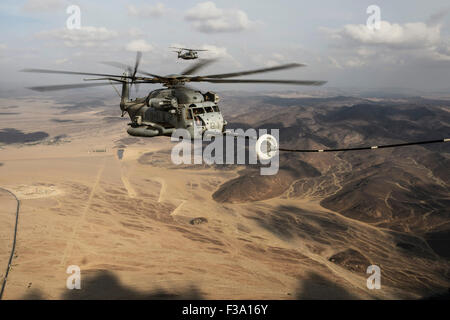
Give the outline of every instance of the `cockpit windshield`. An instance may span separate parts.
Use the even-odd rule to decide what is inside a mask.
[[[193,110],[194,115],[198,115],[206,113],[205,112],[203,108],[198,107],[196,108],[191,109]]]

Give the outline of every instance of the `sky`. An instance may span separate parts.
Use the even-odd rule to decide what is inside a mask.
[[[170,51],[169,46],[184,46],[210,50],[200,55],[205,58],[218,58],[218,62],[198,73],[205,74],[243,70],[293,62],[304,63],[307,67],[286,71],[263,74],[258,78],[313,80],[328,80],[326,86],[337,88],[379,89],[386,88],[406,88],[430,91],[450,90],[450,5],[448,0],[410,1],[375,0],[271,1],[252,0],[202,1],[162,1],[100,0],[96,1],[74,0],[2,0],[0,4],[0,65],[3,75],[8,75],[8,80],[0,80],[3,89],[18,86],[80,82],[83,78],[74,76],[36,75],[18,72],[24,68],[46,68],[92,72],[121,72],[98,62],[115,61],[132,64],[137,50],[143,52],[142,70],[158,74],[179,73],[193,62],[176,59],[176,53]],[[67,8],[74,5],[80,9],[80,29],[68,29],[67,22],[71,15],[67,13]],[[377,29],[367,27],[367,22],[373,12],[367,13],[367,8],[375,4],[380,10],[380,22]],[[246,85],[222,85],[233,90]],[[249,90],[256,85],[248,85]]]

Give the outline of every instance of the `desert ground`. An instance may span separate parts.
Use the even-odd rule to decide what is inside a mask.
[[[448,206],[440,211],[444,218],[435,218],[436,211],[429,210],[429,219],[437,222],[416,226],[425,218],[384,216],[382,208],[371,217],[349,213],[352,208],[342,198],[342,193],[361,189],[347,185],[346,181],[354,182],[353,172],[358,161],[333,154],[294,156],[281,160],[294,166],[302,158],[305,175],[280,170],[278,178],[269,178],[262,198],[245,199],[245,195],[259,191],[265,180],[252,179],[243,166],[232,166],[225,169],[214,166],[174,166],[170,160],[171,141],[168,137],[136,138],[126,135],[127,119],[120,119],[116,98],[97,107],[93,102],[90,108],[66,106],[44,96],[30,97],[20,99],[0,98],[0,138],[0,187],[14,193],[21,202],[16,249],[3,299],[336,299],[417,299],[440,293],[450,286],[449,257],[437,254],[425,240],[426,228],[440,230],[437,226],[448,226]],[[425,153],[419,146],[409,150],[409,157],[398,156],[395,151],[379,150],[372,160],[391,178],[396,172],[382,169],[388,158],[410,175],[419,176],[424,185],[436,184],[434,204],[448,202],[448,182],[437,177],[423,165],[414,165],[412,152]],[[0,281],[4,276],[11,248],[16,202],[10,194],[0,190]],[[401,189],[413,190],[393,178],[389,186],[380,186],[379,205],[394,206],[389,197],[411,203],[409,198],[399,198]],[[66,289],[67,268],[72,265],[81,267],[82,290]],[[381,290],[368,290],[366,268],[371,264],[381,267]],[[361,133],[345,139],[346,144],[361,143]],[[246,121],[245,110],[241,110],[241,123]],[[311,110],[305,107],[303,114],[306,120]],[[224,101],[224,110],[229,113],[232,101],[229,108]],[[230,181],[238,181],[228,190]],[[314,168],[306,167],[305,163],[314,164]],[[236,180],[244,174],[247,180]]]

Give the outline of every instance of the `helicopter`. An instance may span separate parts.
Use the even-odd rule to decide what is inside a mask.
[[[172,52],[176,52],[178,55],[178,59],[191,60],[198,59],[198,52],[203,51],[207,51],[209,50],[199,49],[180,48],[178,47],[170,47],[174,49],[179,49],[175,51]]]
[[[192,75],[215,60],[202,60],[186,69],[179,74],[171,74],[163,76],[139,70],[140,61],[142,56],[141,52],[137,52],[136,59],[134,67],[117,62],[104,62],[104,64],[127,70],[121,75],[42,69],[23,69],[22,72],[96,76],[100,78],[83,79],[87,81],[97,81],[106,80],[110,82],[102,82],[41,86],[28,88],[40,92],[111,85],[115,82],[122,85],[120,105],[122,118],[127,112],[131,120],[127,131],[129,135],[142,137],[171,136],[176,129],[183,129],[187,130],[192,139],[201,139],[206,135],[227,135],[226,128],[227,122],[220,111],[218,104],[220,99],[216,93],[209,91],[204,93],[199,90],[189,87],[186,83],[200,82],[217,83],[240,83],[279,84],[321,86],[327,81],[309,80],[239,79],[234,78],[241,76],[283,70],[305,66],[304,64],[292,63],[259,69],[201,76]],[[277,151],[286,152],[304,153],[315,152],[334,152],[372,150],[408,146],[450,142],[449,138],[420,141],[383,145],[328,149],[289,149],[276,146]],[[145,97],[130,99],[130,88],[140,84],[162,84],[164,88],[153,90]]]
[[[219,108],[219,97],[216,93],[209,91],[204,93],[185,84],[188,83],[198,82],[219,83],[259,83],[301,85],[318,86],[323,85],[327,81],[305,80],[280,80],[258,79],[233,79],[239,76],[282,70],[305,66],[304,64],[292,63],[259,69],[219,74],[214,74],[202,76],[192,75],[197,71],[213,62],[215,60],[202,60],[186,69],[179,74],[174,74],[162,76],[144,71],[139,69],[142,54],[138,51],[134,67],[117,62],[102,62],[108,65],[121,68],[126,70],[122,75],[40,69],[23,69],[22,72],[96,76],[100,78],[83,79],[87,81],[107,80],[110,82],[102,82],[29,87],[29,89],[42,92],[49,91],[109,85],[115,82],[122,85],[120,106],[122,118],[127,112],[131,120],[127,131],[129,135],[144,137],[169,136],[178,128],[186,129],[194,139],[203,137],[205,133],[223,135],[227,124]],[[130,99],[130,87],[139,84],[161,84],[165,87],[153,90],[145,97]]]

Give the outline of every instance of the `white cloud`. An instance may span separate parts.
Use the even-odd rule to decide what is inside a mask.
[[[57,59],[55,60],[55,64],[59,64],[58,65],[67,63],[69,60],[68,58],[60,58],[62,59]]]
[[[340,55],[339,60],[334,59],[340,66],[359,67],[377,63],[401,65],[402,64],[424,62],[435,62],[450,61],[450,39],[444,37],[441,33],[442,25],[442,21],[447,11],[443,11],[432,16],[427,23],[423,22],[413,22],[401,24],[397,23],[391,23],[387,21],[381,21],[381,28],[378,30],[371,30],[365,25],[350,24],[338,29],[321,28],[322,31],[329,35],[334,42],[334,56]]]
[[[187,11],[185,15],[185,18],[189,20],[201,20],[216,19],[220,18],[223,13],[224,10],[217,8],[217,7],[214,2],[208,1],[206,2],[198,3],[192,8]]]
[[[38,37],[43,38],[48,38],[56,40],[62,40],[65,45],[69,47],[93,47],[104,46],[108,41],[117,37],[118,36],[118,32],[101,27],[85,26],[87,27],[81,27],[81,29],[76,29],[70,30],[65,28],[46,31],[41,32],[37,34]]]
[[[63,0],[29,0],[27,1],[26,1],[22,8],[23,11],[28,12],[50,12],[54,11],[63,10],[64,7],[68,5],[68,2],[67,2]]]
[[[332,30],[330,32],[335,39],[351,40],[359,44],[372,45],[383,45],[402,48],[417,48],[432,45],[438,43],[440,39],[440,33],[441,25],[436,25],[430,26],[422,22],[408,23],[403,24],[391,23],[387,21],[381,21],[380,30],[371,30],[365,25],[347,25],[338,30]]]
[[[253,63],[254,63],[259,66],[263,66],[270,67],[278,65],[285,63],[288,59],[282,54],[278,53],[264,54],[256,53],[258,54],[252,54],[250,57]]]
[[[193,27],[198,31],[206,33],[235,32],[243,31],[250,28],[255,22],[251,21],[243,10],[235,9],[224,9],[218,8],[214,2],[208,1],[196,4],[195,6],[187,11],[185,15],[185,20],[190,21]]]
[[[337,68],[339,69],[343,69],[342,65],[334,58],[330,56],[328,58],[332,65]]]
[[[138,28],[131,28],[128,30],[128,34],[132,37],[141,37],[145,35],[145,32],[142,30]]]
[[[145,52],[149,52],[153,50],[153,46],[146,41],[142,39],[138,39],[140,40],[134,40],[128,43],[126,47],[126,50],[135,52],[138,51]]]
[[[360,67],[366,65],[365,59],[364,61],[363,59],[356,57],[352,58],[349,58],[349,59],[345,61],[345,65],[349,67]]]
[[[135,16],[145,18],[153,17],[154,18],[163,16],[167,11],[168,9],[162,3],[158,3],[154,6],[150,5],[144,5],[141,7],[137,7],[133,5],[129,5],[128,8],[128,14],[132,16]]]
[[[202,57],[206,58],[207,59],[233,59],[233,57],[228,53],[227,48],[223,47],[219,47],[214,45],[204,44],[206,45],[203,45],[198,49],[209,50],[201,53]]]

